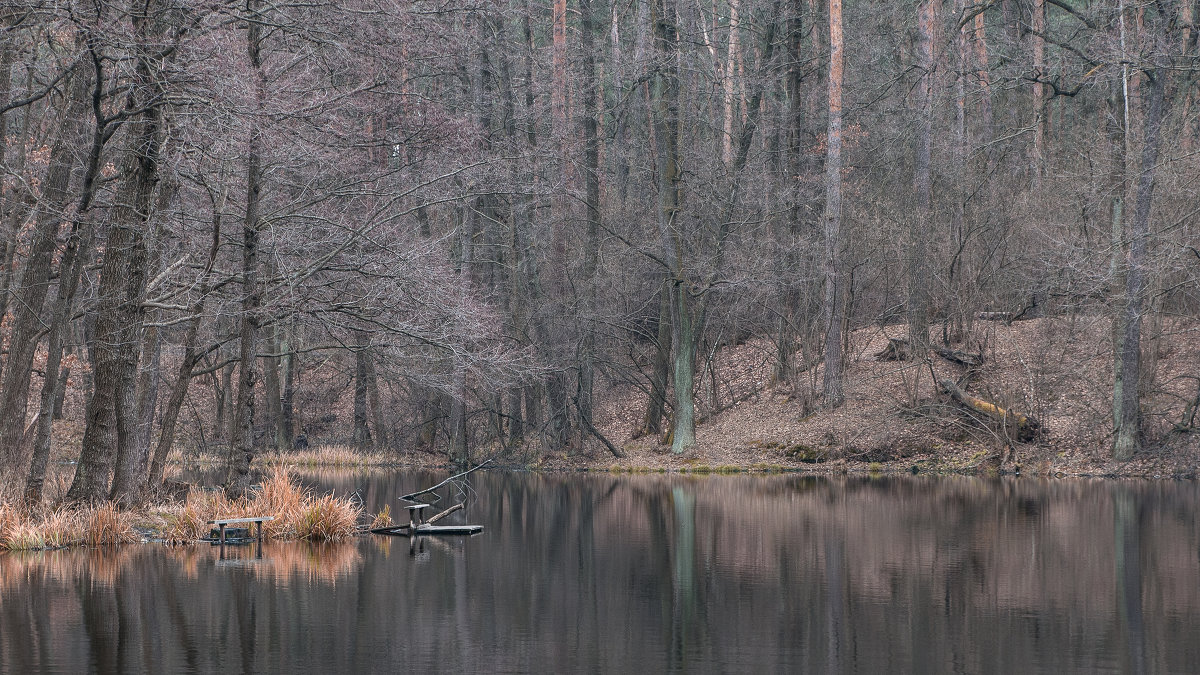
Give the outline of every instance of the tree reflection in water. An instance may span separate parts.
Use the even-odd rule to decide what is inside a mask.
[[[1200,625],[1200,533],[1195,529],[1200,492],[1193,483],[892,478],[874,479],[783,476],[602,476],[490,473],[473,478],[477,499],[458,519],[485,525],[480,536],[433,539],[369,537],[341,543],[265,542],[259,559],[253,546],[226,549],[148,545],[0,555],[0,672],[428,671],[499,672],[795,672],[1147,672],[1186,671],[1200,661],[1194,626]],[[436,476],[407,473],[311,477],[323,489],[360,493],[372,512]]]

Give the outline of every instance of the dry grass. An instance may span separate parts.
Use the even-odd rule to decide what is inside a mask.
[[[256,466],[267,467],[301,467],[308,468],[327,467],[350,468],[395,467],[402,463],[394,455],[368,450],[356,450],[352,446],[341,444],[315,446],[305,450],[282,452],[267,452],[255,458]],[[190,464],[213,465],[226,461],[222,455],[216,453],[186,454],[177,445],[168,455],[168,464]]]
[[[229,500],[222,492],[192,492],[183,507],[168,516],[162,538],[175,543],[193,542],[206,535],[212,527],[206,521],[221,518],[270,516],[274,519],[263,524],[263,536],[270,539],[290,539],[331,540],[353,535],[363,508],[354,500],[330,495],[315,495],[296,484],[282,467],[277,467],[250,499]]]
[[[94,546],[133,542],[139,541],[140,537],[132,526],[132,512],[118,510],[115,504],[110,502],[97,507],[87,515],[83,532],[83,543]]]
[[[41,522],[42,548],[53,549],[66,547],[84,538],[80,533],[78,515],[64,509],[47,514]]]
[[[371,529],[390,527],[393,525],[393,520],[390,513],[390,505],[385,505],[383,509],[375,515],[370,526]]]
[[[334,540],[353,535],[363,510],[354,499],[314,494],[293,482],[283,467],[277,467],[250,499],[229,500],[223,493],[214,491],[191,491],[185,504],[149,512],[121,511],[112,503],[81,509],[24,509],[10,494],[7,500],[0,500],[0,550],[31,550],[60,548],[75,545],[98,546],[139,541],[142,537],[133,526],[135,522],[157,528],[162,538],[171,543],[193,542],[207,535],[211,527],[207,521],[219,518],[273,516],[274,520],[264,523],[263,532],[265,538],[284,539]]]
[[[316,540],[331,540],[340,538],[354,533],[357,520],[362,508],[355,504],[351,504],[349,500],[337,498],[331,494],[306,500],[292,521],[296,536],[303,539]]]
[[[319,466],[350,467],[393,466],[397,464],[396,458],[380,453],[359,451],[347,445],[324,445],[305,450],[263,455],[258,460],[265,466],[288,466],[315,467]]]
[[[118,510],[114,504],[107,503],[94,507],[76,510],[66,509],[29,511],[10,503],[2,503],[0,507],[0,550],[30,550],[53,549],[82,544],[94,546],[139,541],[140,537],[132,525],[137,514]]]

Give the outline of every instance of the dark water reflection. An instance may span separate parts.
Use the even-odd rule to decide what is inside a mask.
[[[816,479],[801,477],[625,477],[491,473],[473,475],[474,497],[464,519],[488,528],[477,537],[446,539],[367,538],[340,544],[266,543],[258,560],[252,547],[229,549],[222,561],[216,548],[145,546],[0,556],[0,670],[7,672],[839,672],[1194,672],[1200,668],[1200,491],[1194,483],[1161,483],[951,479]],[[316,476],[313,482],[343,492],[358,491],[373,511],[438,478],[430,473],[380,476]]]

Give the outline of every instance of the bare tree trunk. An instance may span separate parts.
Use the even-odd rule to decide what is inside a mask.
[[[650,391],[645,414],[639,435],[657,435],[662,433],[662,421],[666,413],[667,405],[667,390],[670,383],[670,357],[672,349],[671,308],[670,281],[665,277],[660,284],[658,318],[650,381]]]
[[[289,332],[290,336],[284,343],[284,376],[281,395],[281,411],[279,432],[284,440],[282,447],[286,450],[291,449],[295,446],[297,435],[294,401],[295,393],[299,378],[299,356],[296,349],[297,331],[293,322]]]
[[[142,339],[142,347],[134,390],[134,407],[133,412],[136,416],[128,447],[124,452],[124,463],[122,463],[122,452],[118,452],[118,469],[114,480],[113,495],[121,494],[126,504],[141,503],[147,487],[148,469],[153,432],[153,424],[158,401],[161,357],[161,340],[158,326],[152,321],[145,329]],[[154,210],[160,214],[166,211],[175,195],[175,181],[167,180],[160,183],[158,194],[158,207]],[[160,264],[157,251],[163,238],[161,225],[157,223],[150,229],[152,240],[146,248],[155,251],[154,268]]]
[[[85,263],[90,259],[92,232],[91,223],[83,223],[77,215],[60,264],[59,286],[49,334],[48,354],[35,436],[33,453],[24,494],[25,503],[31,507],[42,503],[45,474],[51,451],[51,436],[55,410],[59,405],[59,398],[66,383],[58,376],[63,353],[64,338],[71,316],[81,273]]]
[[[146,487],[145,479],[153,433],[154,419],[157,408],[160,375],[162,343],[158,328],[154,326],[148,326],[145,332],[136,392],[137,404],[137,463],[140,469],[137,473],[139,485],[138,489],[139,495]]]
[[[4,221],[4,247],[0,270],[0,324],[7,318],[10,301],[10,290],[15,271],[15,256],[18,245],[17,235],[31,205],[36,201],[26,182],[22,181],[8,189],[0,184],[0,194],[3,198],[1,214],[8,214]],[[32,106],[25,106],[21,119],[20,128],[14,141],[16,156],[8,168],[15,176],[24,173],[28,145],[25,141],[28,137]],[[3,53],[0,57],[0,87],[9,98],[17,97],[17,89],[11,83],[11,71],[16,51],[10,42],[6,41]],[[0,158],[6,156],[10,140],[7,134],[9,123],[6,114],[0,114],[0,141]],[[32,89],[34,68],[29,66],[25,90]]]
[[[596,306],[596,276],[599,258],[599,233],[601,225],[600,158],[599,118],[601,114],[597,92],[596,67],[594,53],[594,34],[597,23],[593,14],[593,0],[580,0],[581,20],[581,46],[584,59],[583,76],[583,118],[586,226],[583,273],[584,301],[583,333],[580,349],[577,408],[579,413],[581,432],[594,430],[593,422],[594,408],[593,399],[596,340],[595,318]]]
[[[101,273],[99,306],[97,311],[95,360],[93,392],[87,408],[82,449],[68,501],[87,502],[100,500],[107,495],[114,464],[120,460],[131,461],[129,447],[135,414],[134,401],[135,378],[140,341],[137,337],[141,322],[141,293],[146,281],[144,244],[136,228],[139,223],[119,220],[110,226]],[[133,497],[124,493],[133,466],[125,463],[119,498]],[[152,190],[151,183],[130,186],[140,191]],[[118,215],[122,219],[137,218],[139,213]],[[128,178],[128,183],[142,183],[136,178]]]
[[[916,143],[914,178],[914,206],[908,244],[908,301],[909,341],[916,359],[924,358],[927,352],[929,337],[929,309],[930,265],[927,259],[928,241],[932,235],[931,220],[932,183],[931,178],[931,147],[932,141],[934,69],[935,65],[933,36],[937,20],[938,0],[923,0],[918,7],[918,64],[921,73],[917,86],[919,116]]]
[[[145,232],[151,214],[148,201],[138,224],[142,229],[132,232],[128,262],[125,270],[129,277],[123,310],[116,318],[124,324],[122,340],[117,346],[120,366],[119,379],[114,381],[114,393],[116,432],[116,463],[109,499],[130,506],[140,502],[146,467],[148,448],[141,443],[143,436],[141,429],[143,410],[138,401],[138,379],[140,357],[147,338],[155,339],[155,335],[141,336],[145,311],[142,306],[148,274],[148,259]],[[149,195],[157,179],[157,157],[155,157],[156,170],[142,189]],[[162,119],[156,119],[154,123],[157,135]],[[113,245],[112,229],[107,246]],[[147,381],[147,386],[155,386],[152,381]],[[148,375],[152,380],[157,373]],[[97,390],[102,385],[97,381]],[[116,268],[112,273],[120,273]]]
[[[696,345],[691,305],[690,289],[683,283],[672,283],[672,340],[675,346],[675,353],[673,373],[675,398],[674,420],[671,447],[673,453],[680,454],[695,444],[695,420],[694,381]]]
[[[1124,304],[1117,319],[1119,325],[1115,331],[1118,337],[1114,359],[1114,429],[1113,458],[1125,461],[1141,449],[1142,437],[1139,382],[1142,375],[1141,350],[1141,326],[1144,315],[1145,295],[1148,284],[1147,256],[1155,176],[1163,117],[1165,81],[1169,71],[1157,66],[1150,74],[1147,111],[1144,120],[1144,143],[1133,216],[1128,235],[1124,296]]]
[[[827,151],[826,166],[825,255],[825,319],[826,323],[823,394],[827,404],[834,406],[840,405],[845,397],[842,370],[841,332],[843,323],[843,272],[840,258],[842,182],[842,91],[844,60],[844,45],[842,25],[842,0],[830,0],[829,7],[830,52]]]
[[[528,344],[528,313],[525,300],[525,291],[528,280],[527,267],[528,211],[531,198],[527,195],[514,195],[509,201],[507,217],[503,219],[507,226],[502,252],[504,265],[500,283],[501,304],[506,312],[505,330],[507,337],[516,344]],[[516,122],[517,98],[512,72],[515,65],[506,50],[501,50],[497,56],[500,62],[500,89],[505,121],[504,129],[507,142],[514,148],[520,148],[528,139]],[[524,436],[520,388],[514,386],[507,389],[507,445],[511,448],[520,444]],[[527,179],[521,163],[513,162],[509,169],[510,180],[516,185]],[[502,41],[506,38],[505,22],[499,21],[497,30]]]
[[[967,235],[965,225],[967,191],[965,186],[968,179],[966,163],[967,149],[966,82],[970,52],[967,40],[966,23],[959,25],[955,33],[955,43],[957,59],[954,82],[954,109],[955,113],[952,154],[953,158],[951,240],[956,247],[956,252],[951,258],[947,275],[948,294],[946,315],[943,320],[942,343],[949,348],[952,341],[965,333],[969,289],[964,282],[962,270],[962,253],[965,248]],[[965,0],[955,0],[955,15],[960,17],[965,10]]]
[[[1045,157],[1044,85],[1041,80],[1044,76],[1045,66],[1045,46],[1046,20],[1045,0],[1033,0],[1032,7],[1033,57],[1033,67],[1036,78],[1032,88],[1032,105],[1035,125],[1033,155],[1031,159],[1031,171],[1035,185],[1040,179]]]
[[[466,366],[462,361],[462,357],[456,354],[452,358],[452,388],[449,413],[450,461],[462,464],[468,461],[469,445],[467,419],[467,406],[468,392]],[[459,236],[460,256],[458,278],[460,298],[464,299],[470,296],[472,286],[472,276],[474,272],[474,239],[477,223],[477,210],[468,208],[468,213],[461,219]]]
[[[247,163],[247,193],[243,226],[242,285],[243,295],[240,322],[240,345],[236,399],[226,487],[226,492],[232,496],[243,496],[250,487],[250,465],[254,457],[255,388],[257,384],[257,349],[261,301],[258,280],[258,255],[262,180],[262,130],[260,126],[251,130]],[[255,82],[257,107],[261,110],[265,99],[266,78],[261,55],[262,40],[260,18],[262,7],[261,0],[248,0],[247,7],[252,19],[247,22],[247,51]]]
[[[12,197],[13,190],[7,189],[7,185],[0,183],[0,220],[5,226],[0,243],[0,325],[4,322],[7,315],[8,293],[11,276],[11,269],[16,247],[16,236],[15,219],[1,217],[10,210],[16,211],[16,205]],[[7,99],[17,98],[17,90],[13,87],[11,75],[16,50],[12,41],[5,41],[0,48],[0,98]],[[0,113],[0,163],[5,163],[9,145],[7,113]],[[0,367],[4,363],[0,359]],[[23,141],[19,146],[24,147]]]
[[[984,12],[979,12],[974,19],[974,34],[976,58],[977,76],[982,93],[981,102],[981,114],[983,129],[981,146],[990,146],[993,135],[993,118],[989,60],[987,48],[985,16]],[[990,149],[986,153],[991,156]]]
[[[373,345],[368,348],[367,365],[367,373],[368,399],[371,411],[374,428],[374,444],[376,448],[385,449],[390,447],[390,435],[388,431],[384,409],[380,392],[377,373],[378,353]]]
[[[549,375],[545,383],[546,395],[547,431],[546,435],[549,446],[553,449],[562,449],[568,447],[571,442],[571,433],[570,412],[568,388],[568,375],[562,371],[555,371]]]
[[[657,218],[663,260],[671,266],[668,290],[674,360],[673,370],[675,398],[671,444],[673,453],[681,453],[695,443],[694,395],[692,390],[695,348],[689,282],[684,276],[682,225],[679,221],[681,170],[679,164],[679,78],[677,56],[676,8],[673,0],[654,0],[651,4],[651,17],[658,68],[654,76],[652,97],[654,134],[657,146],[656,150],[658,206]]]
[[[9,464],[24,453],[21,442],[25,426],[32,366],[43,322],[43,307],[49,286],[53,255],[60,223],[70,200],[70,181],[73,170],[83,166],[83,161],[76,159],[79,147],[86,147],[84,119],[88,101],[89,79],[83,68],[75,67],[69,85],[69,97],[57,136],[51,149],[46,176],[40,185],[41,198],[38,204],[34,232],[18,283],[13,292],[15,299],[8,355],[3,373],[3,387],[0,393],[0,450]]]
[[[237,367],[231,362],[213,374],[215,394],[215,426],[224,442],[229,443],[233,437],[233,425],[234,393],[233,375]]]
[[[735,83],[734,72],[739,56],[739,39],[740,35],[739,8],[739,0],[729,0],[729,36],[727,57],[723,76],[723,102],[722,157],[724,165],[727,171],[731,171],[733,162],[733,149],[735,105]]]
[[[517,387],[511,387],[507,393],[507,407],[508,425],[507,442],[510,447],[515,447],[524,441],[524,419],[522,413],[522,389]]]
[[[221,219],[225,199],[224,195],[213,203],[213,231],[207,259],[202,275],[198,298],[194,304],[184,341],[185,352],[180,364],[163,414],[158,442],[153,450],[146,487],[151,490],[157,489],[162,482],[166,460],[173,445],[178,418],[190,384],[193,370],[199,358],[196,347],[197,334],[201,325],[206,301],[213,284],[212,272],[220,245]],[[224,407],[219,405],[218,412]]]
[[[372,439],[368,423],[368,381],[369,337],[364,331],[355,331],[355,363],[353,422],[353,443],[355,448],[361,451],[369,448],[372,443]]]
[[[780,240],[779,265],[780,276],[784,281],[779,285],[778,298],[779,309],[774,380],[790,388],[795,378],[795,355],[797,344],[796,323],[799,299],[795,287],[788,277],[797,267],[796,243],[804,218],[804,198],[801,192],[801,182],[795,179],[804,171],[804,156],[808,149],[802,139],[806,115],[802,85],[805,65],[804,54],[805,35],[801,18],[804,10],[800,0],[792,0],[786,35],[788,71],[786,84],[788,100],[786,129],[787,145],[784,161],[786,183],[791,185],[791,205],[776,237]]]
[[[282,359],[278,356],[280,352],[279,325],[276,321],[266,329],[267,354],[259,358],[263,374],[265,414],[264,425],[268,431],[271,446],[278,452],[287,448],[282,444],[281,434],[276,432],[280,428],[282,389],[280,368]]]
[[[159,10],[156,2],[148,2],[130,16],[136,38],[135,85],[131,90],[131,109],[140,111],[128,123],[128,148],[104,249],[96,314],[94,385],[85,416],[85,428],[81,452],[67,500],[71,502],[94,502],[107,497],[128,506],[138,498],[136,438],[136,378],[144,313],[143,301],[149,272],[145,236],[152,213],[153,197],[159,174],[164,86],[160,70],[165,64],[149,52],[164,27],[155,15]]]
[[[534,384],[523,388],[525,418],[527,429],[537,431],[541,428],[543,421],[542,411],[543,407],[542,405],[543,399],[540,385]]]
[[[232,496],[241,496],[250,488],[249,469],[254,456],[255,388],[258,382],[257,368],[258,316],[260,301],[258,282],[257,255],[259,232],[258,208],[261,174],[259,150],[255,147],[251,149],[248,167],[248,193],[243,232],[242,280],[243,292],[239,334],[240,340],[237,385],[234,401],[232,432],[226,490]]]

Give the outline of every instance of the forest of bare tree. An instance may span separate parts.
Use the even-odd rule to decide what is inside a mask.
[[[1170,409],[1156,393],[1163,335],[1188,341],[1200,308],[1200,223],[1197,216],[1200,8],[1190,0],[644,0],[498,1],[64,0],[3,4],[0,14],[0,462],[31,503],[41,502],[51,453],[77,459],[68,500],[136,502],[161,482],[168,454],[181,445],[223,454],[232,492],[246,489],[254,456],[320,442],[344,442],[361,449],[429,448],[461,463],[488,452],[622,452],[595,417],[610,386],[638,392],[637,432],[683,453],[695,442],[703,380],[720,348],[753,339],[772,345],[771,380],[809,408],[843,406],[849,336],[865,326],[906,324],[905,358],[919,364],[932,349],[972,352],[971,331],[979,321],[1088,317],[1105,321],[1104,353],[1110,360],[1100,455],[1127,459],[1198,423],[1200,372],[1172,373]],[[56,448],[55,419],[74,416],[83,431],[70,448]]]

